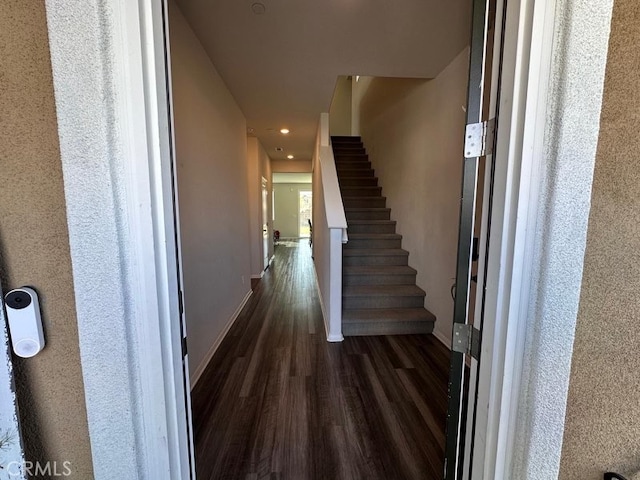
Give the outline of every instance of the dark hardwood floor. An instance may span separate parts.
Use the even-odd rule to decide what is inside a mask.
[[[308,243],[303,240],[297,248],[277,245],[275,260],[255,290],[253,296],[223,342],[192,393],[197,479],[201,480],[216,479],[368,479],[442,479],[449,353],[432,335],[348,337],[341,343],[327,343]]]

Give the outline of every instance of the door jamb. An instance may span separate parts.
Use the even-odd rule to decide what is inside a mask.
[[[503,76],[500,97],[500,120],[497,133],[496,162],[496,182],[501,190],[500,195],[494,195],[492,218],[492,239],[488,259],[486,318],[496,319],[492,329],[486,323],[483,334],[478,406],[482,405],[487,427],[485,441],[476,443],[477,448],[483,447],[483,469],[473,469],[472,479],[510,478],[522,462],[527,462],[526,452],[516,452],[516,429],[530,413],[517,411],[527,403],[527,386],[522,384],[525,368],[536,368],[525,357],[529,308],[536,299],[531,287],[533,280],[537,234],[538,208],[541,199],[542,171],[546,156],[544,141],[549,124],[549,97],[552,85],[554,43],[557,27],[557,0],[520,0],[506,2],[505,48],[509,49],[502,62]],[[564,392],[565,399],[555,399],[564,406],[568,392]],[[525,458],[515,458],[522,453]]]
[[[195,479],[190,450],[190,427],[187,420],[188,401],[183,364],[176,244],[171,176],[171,143],[168,111],[168,80],[164,41],[167,1],[139,0],[88,1],[84,2],[50,2],[46,4],[69,230],[89,431],[95,476],[160,479]],[[89,205],[88,211],[104,213],[106,218],[81,213]]]
[[[483,448],[481,452],[475,452],[471,479],[508,478],[514,451],[513,435],[522,392],[520,382],[523,370],[526,315],[522,311],[528,307],[531,295],[529,289],[539,193],[539,163],[543,157],[542,142],[546,126],[546,106],[550,75],[555,6],[556,0],[521,0],[517,2],[504,2],[502,14],[506,16],[503,42],[505,51],[501,66],[503,78],[500,86],[500,120],[497,131],[494,190],[491,230],[492,241],[489,246],[486,286],[485,318],[496,320],[484,324],[478,387],[477,418],[482,417],[487,427],[484,441],[474,442],[476,449]],[[494,61],[501,57],[494,53]]]

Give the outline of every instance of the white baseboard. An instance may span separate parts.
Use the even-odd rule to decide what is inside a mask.
[[[190,388],[193,389],[213,357],[215,353],[226,336],[228,332],[237,319],[240,313],[250,298],[254,291],[249,290],[239,306],[230,318],[227,324],[210,349],[203,360],[190,377]]]
[[[451,350],[451,340],[446,337],[440,332],[438,331],[434,328],[433,332],[432,333],[435,338],[439,341],[449,350]]]
[[[323,317],[323,321],[325,328],[326,338],[329,339],[329,326],[327,322],[328,316],[326,313],[325,309],[322,295],[319,283],[319,280],[317,276],[317,271],[314,264],[314,274],[316,282],[316,286],[319,299],[322,313]]]

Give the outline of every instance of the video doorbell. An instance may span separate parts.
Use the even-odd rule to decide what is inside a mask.
[[[9,327],[9,332],[14,353],[18,356],[25,358],[32,357],[42,350],[45,345],[38,296],[35,290],[29,287],[22,287],[8,292],[5,296],[5,304]]]

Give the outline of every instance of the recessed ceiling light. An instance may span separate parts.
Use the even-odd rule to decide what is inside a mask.
[[[294,156],[292,155],[287,155],[287,158],[290,159],[294,159]]]
[[[278,152],[282,152],[283,150],[283,148],[281,147],[277,147],[274,149]]]
[[[261,15],[265,13],[266,9],[265,5],[262,3],[256,2],[251,5],[252,12],[257,15]]]
[[[290,130],[286,128],[282,128],[280,131],[281,133],[286,135],[287,134],[291,131]]]

